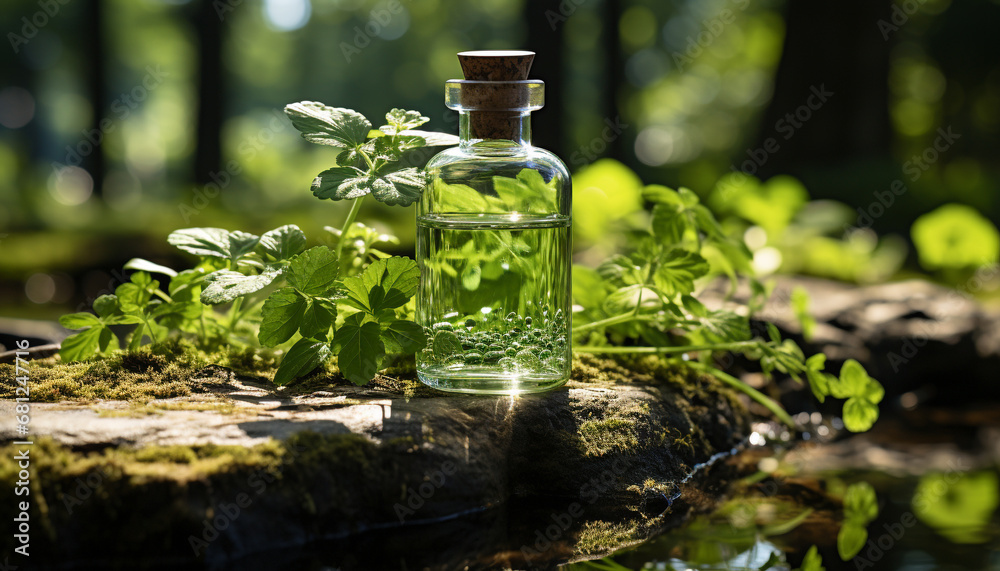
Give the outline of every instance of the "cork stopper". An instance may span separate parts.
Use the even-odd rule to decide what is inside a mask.
[[[508,81],[527,80],[529,71],[535,54],[529,51],[519,51],[486,50],[482,51],[469,51],[457,53],[466,80],[481,81]]]
[[[522,140],[525,115],[530,111],[541,107],[543,85],[541,81],[527,80],[535,53],[528,51],[504,50],[459,52],[458,57],[466,80],[451,80],[447,86],[459,89],[455,102],[449,94],[449,107],[469,110],[469,134],[472,139],[491,139]]]

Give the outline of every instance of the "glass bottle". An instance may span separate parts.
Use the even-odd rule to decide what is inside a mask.
[[[458,54],[466,79],[446,82],[446,106],[459,112],[460,146],[440,152],[425,165],[430,180],[417,207],[417,260],[421,273],[416,316],[428,335],[428,347],[417,354],[417,374],[424,384],[446,391],[488,394],[511,394],[537,392],[561,386],[569,378],[571,363],[571,181],[567,168],[554,154],[531,145],[530,113],[543,106],[544,82],[526,79],[535,53],[520,51],[477,51]]]

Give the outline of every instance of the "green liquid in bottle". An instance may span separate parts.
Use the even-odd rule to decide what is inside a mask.
[[[428,334],[428,347],[416,355],[420,380],[437,389],[463,392],[519,393],[542,391],[565,382],[569,374],[570,352],[570,218],[559,215],[540,216],[509,214],[438,214],[417,217],[418,259],[423,260],[417,319]]]

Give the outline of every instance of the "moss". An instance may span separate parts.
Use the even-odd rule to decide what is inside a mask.
[[[638,535],[639,527],[636,522],[625,523],[611,522],[601,520],[587,521],[579,532],[577,542],[577,551],[582,554],[607,553],[634,542],[640,539]]]

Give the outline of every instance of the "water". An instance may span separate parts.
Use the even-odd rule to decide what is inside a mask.
[[[417,257],[421,267],[421,283],[418,295],[417,320],[429,335],[428,347],[417,355],[417,369],[422,381],[437,388],[463,392],[513,393],[541,391],[560,384],[568,378],[570,363],[570,220],[567,216],[495,215],[462,215],[419,216],[417,222]]]

